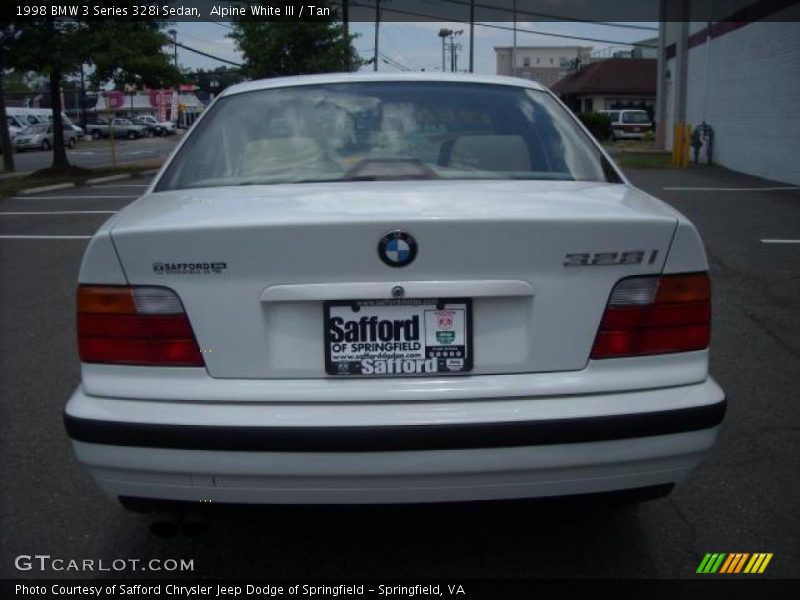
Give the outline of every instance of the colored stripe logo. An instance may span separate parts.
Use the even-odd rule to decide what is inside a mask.
[[[699,574],[759,574],[764,573],[767,566],[773,557],[773,553],[706,553],[696,571]]]

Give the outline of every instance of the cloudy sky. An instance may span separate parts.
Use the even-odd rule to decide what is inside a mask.
[[[381,53],[380,71],[400,71],[404,69],[433,71],[441,69],[441,39],[437,35],[440,28],[463,29],[464,33],[459,40],[463,47],[459,57],[459,70],[468,68],[469,28],[463,23],[425,22],[389,22],[381,24],[379,49]],[[609,48],[657,36],[657,23],[620,23],[616,26],[596,23],[533,22],[518,22],[517,42],[519,46],[534,45],[592,45],[596,51],[605,51]],[[231,31],[228,23],[197,22],[176,23],[179,43],[234,62],[242,61],[234,43],[227,35]],[[492,75],[495,71],[494,46],[511,46],[513,37],[512,23],[504,22],[475,27],[475,72]],[[374,44],[374,23],[353,23],[350,30],[360,36],[355,41],[355,46],[363,58],[372,58]],[[179,48],[179,65],[190,68],[213,68],[224,64]],[[558,37],[544,33],[581,38]]]

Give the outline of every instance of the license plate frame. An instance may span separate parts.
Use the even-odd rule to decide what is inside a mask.
[[[326,374],[335,377],[377,378],[384,377],[419,377],[463,375],[470,374],[473,368],[473,315],[471,298],[403,298],[371,300],[333,300],[323,302],[324,355]],[[384,321],[390,321],[392,338],[380,337],[381,330],[386,335],[389,331],[385,325],[378,325]],[[356,325],[347,325],[355,319],[344,319],[359,314]],[[375,328],[370,325],[370,319],[375,316]],[[361,326],[362,316],[367,318],[365,325]],[[334,349],[334,343],[346,347]],[[343,320],[332,323],[332,319],[337,317]],[[366,344],[376,344],[372,346],[361,347]],[[364,360],[372,361],[368,366]],[[415,326],[413,316],[417,317]]]

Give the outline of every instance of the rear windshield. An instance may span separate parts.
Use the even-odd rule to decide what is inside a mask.
[[[558,103],[544,92],[513,86],[441,82],[367,82],[278,88],[238,94],[220,99],[194,130],[158,183],[157,191],[195,187],[328,181],[434,179],[505,179],[614,181],[614,174],[600,152]]]
[[[650,123],[650,118],[646,112],[624,112],[622,115],[622,119],[623,123],[646,124]]]

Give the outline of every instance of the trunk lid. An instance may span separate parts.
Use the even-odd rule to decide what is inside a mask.
[[[578,370],[584,368],[610,291],[621,277],[661,272],[677,223],[677,215],[662,203],[627,185],[587,182],[501,181],[384,181],[206,188],[148,194],[121,212],[110,233],[130,284],[166,286],[176,291],[185,305],[212,378],[326,378],[324,300],[391,298],[393,286],[404,286],[407,297],[472,297],[473,375]],[[378,258],[378,241],[391,230],[405,230],[417,240],[418,254],[409,266],[391,269]],[[642,261],[633,263],[637,255],[621,256],[625,252],[642,252]]]

